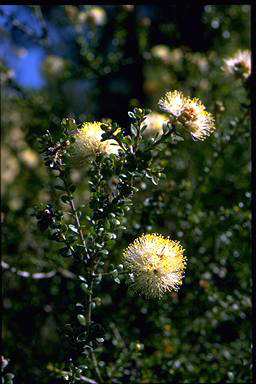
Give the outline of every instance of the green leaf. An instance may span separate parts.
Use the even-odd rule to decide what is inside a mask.
[[[62,202],[67,204],[68,203],[70,202],[70,197],[67,195],[62,195],[61,198]]]
[[[70,229],[71,230],[76,233],[78,233],[79,232],[77,228],[72,224],[69,224],[68,226]]]
[[[131,131],[132,135],[136,136],[137,134],[137,127],[133,124],[131,124]]]
[[[79,236],[74,235],[70,235],[69,234],[68,239],[69,244],[72,244],[77,241],[78,237]]]
[[[8,373],[4,375],[4,381],[2,381],[6,384],[13,384],[13,380],[12,380],[15,376],[15,375],[11,373]]]
[[[159,172],[158,175],[159,179],[166,179],[166,174],[164,173]]]
[[[65,188],[63,186],[59,185],[54,185],[54,188],[62,191],[65,191]]]
[[[71,118],[65,118],[61,121],[61,125],[64,130],[69,130],[71,132],[77,129],[77,125],[75,119]]]
[[[144,132],[147,127],[146,123],[145,125],[143,125],[140,129],[142,134]]]
[[[104,132],[101,137],[101,141],[107,140],[108,139],[112,137],[111,133],[109,132]]]
[[[143,115],[143,110],[140,108],[134,108],[134,113],[137,117],[141,118]]]
[[[109,126],[105,124],[101,124],[101,129],[104,131],[109,131],[110,127]]]
[[[154,176],[151,177],[152,182],[154,185],[158,185],[158,179]]]
[[[163,132],[165,135],[168,131],[169,133],[170,128],[168,124],[166,124],[166,123],[162,125]]]
[[[117,237],[115,233],[112,233],[108,232],[107,231],[106,236],[109,240],[116,239],[116,237]]]
[[[83,276],[79,275],[78,278],[84,282],[86,282],[86,280]]]
[[[64,257],[68,257],[72,256],[72,253],[70,249],[66,247],[59,249],[59,253]]]
[[[97,285],[101,282],[102,278],[102,274],[100,273],[97,277],[96,275],[95,284]]]
[[[111,226],[110,221],[107,219],[106,218],[104,225],[105,230],[109,230]]]
[[[133,119],[135,119],[136,118],[134,113],[130,111],[129,110],[128,115],[129,117]]]
[[[173,140],[178,141],[184,141],[184,138],[178,135],[175,134],[171,136]]]
[[[85,315],[79,314],[78,313],[77,318],[78,320],[81,325],[85,326],[86,324],[86,320],[84,316]]]
[[[60,230],[61,229],[56,228],[58,229],[55,229],[51,230],[51,231],[48,236],[49,239],[52,240],[59,240]]]
[[[85,292],[87,293],[88,291],[88,287],[89,287],[87,283],[82,283],[81,285],[81,289]]]
[[[68,188],[71,193],[75,192],[76,188],[77,187],[73,184],[71,184]]]
[[[107,250],[102,250],[98,252],[101,254],[106,255],[110,254],[109,253],[109,251]]]

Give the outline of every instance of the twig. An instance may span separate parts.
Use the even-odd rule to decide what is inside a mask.
[[[66,246],[67,245],[71,252],[74,252],[74,249],[72,245],[71,246],[63,233],[62,236],[62,237],[65,242]]]
[[[11,26],[16,28],[23,32],[26,36],[32,39],[37,40],[40,44],[44,45],[48,45],[47,36],[47,32],[45,24],[43,17],[40,21],[39,11],[40,13],[41,9],[36,11],[36,15],[39,20],[41,24],[42,30],[43,33],[39,37],[37,34],[33,29],[29,27],[18,19],[14,14],[9,14],[5,13],[1,8],[0,11],[0,16],[6,17],[7,21],[6,23],[9,27],[11,24]]]
[[[153,142],[149,148],[146,149],[149,150],[150,150],[157,145],[162,141],[163,141],[163,139],[171,135],[172,134],[174,129],[173,128],[171,129],[166,133],[162,135],[161,135],[159,139]]]
[[[66,177],[63,171],[61,170],[59,171],[61,172],[60,176],[63,182],[67,193],[69,198],[69,202],[73,216],[74,216],[78,229],[81,241],[83,245],[85,252],[86,258],[89,259],[88,251],[81,227],[80,221],[77,213],[72,195],[69,190],[68,185],[68,181],[67,183]]]
[[[98,377],[100,383],[104,382],[102,380],[102,379],[98,366],[98,365],[95,353],[92,351],[91,350],[92,358],[93,362],[96,373]]]
[[[51,278],[55,276],[58,271],[61,274],[65,277],[74,279],[77,276],[70,271],[61,268],[47,272],[46,273],[42,272],[31,273],[27,271],[18,270],[17,268],[11,266],[2,260],[1,263],[1,267],[4,269],[10,270],[10,272],[15,273],[20,276],[23,277],[27,278],[31,277],[33,279],[37,280]]]
[[[122,337],[121,336],[119,331],[117,327],[114,322],[112,322],[109,324],[114,334],[114,335],[118,341],[121,347],[124,348],[126,347],[125,343]]]
[[[91,280],[89,289],[88,306],[88,316],[87,314],[88,322],[89,327],[91,323],[91,315],[92,301],[93,285],[94,279],[96,275],[95,272],[99,263],[101,258],[99,256],[97,260],[95,263],[92,268],[91,275],[92,279]],[[96,356],[93,350],[91,350],[91,354],[94,367],[96,374],[98,377],[99,382],[101,383],[103,382],[102,379],[98,365]]]
[[[119,140],[115,135],[111,136],[113,137],[113,139],[117,141],[119,145],[124,151],[124,152],[129,153],[129,150],[125,147],[121,141],[122,140]]]
[[[80,380],[86,382],[90,384],[97,384],[97,382],[84,376],[80,375]]]
[[[39,5],[34,5],[36,6],[32,6],[34,11],[35,15],[37,18],[41,26],[42,33],[41,37],[45,42],[47,46],[48,44],[48,35],[47,26],[44,18],[42,13],[41,6]]]
[[[85,250],[86,258],[89,259],[89,257],[86,244],[81,227],[79,218],[76,210],[75,207],[73,199],[70,200],[70,204],[72,211],[73,215],[74,214],[76,222],[79,232],[81,240],[83,244]]]
[[[90,325],[91,321],[91,314],[92,300],[92,296],[93,280],[95,275],[92,273],[93,278],[92,279],[90,285],[89,291],[88,306],[88,325]],[[99,382],[102,382],[102,378],[99,370],[97,361],[96,356],[93,350],[92,349],[90,350],[94,367],[94,368],[99,380]]]

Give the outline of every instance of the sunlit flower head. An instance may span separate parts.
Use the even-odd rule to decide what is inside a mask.
[[[160,99],[158,104],[162,110],[164,110],[172,115],[174,119],[177,119],[180,115],[182,111],[183,107],[184,109],[185,98],[182,93],[176,90],[174,92],[170,91],[165,94],[165,96]]]
[[[169,47],[165,45],[157,45],[153,47],[151,51],[153,57],[154,57],[161,60],[162,61],[167,64],[171,62],[170,61],[171,51]]]
[[[214,119],[213,115],[205,110],[205,107],[199,99],[197,98],[190,99],[189,97],[186,97],[179,91],[176,90],[167,92],[164,97],[159,100],[159,104],[160,108],[164,110],[170,114],[169,121],[178,125],[183,126],[186,130],[190,132],[194,140],[203,140],[212,133],[215,129]]]
[[[38,165],[39,161],[39,157],[38,153],[33,150],[29,148],[25,149],[20,152],[20,157],[23,162],[27,165],[31,167],[35,167]]]
[[[251,51],[249,50],[243,50],[245,51],[238,50],[233,57],[224,60],[224,69],[226,73],[234,75],[238,77],[238,78],[242,78],[247,79],[251,74]]]
[[[49,55],[44,61],[42,67],[43,70],[46,75],[50,77],[57,76],[63,76],[63,72],[64,72],[66,67],[66,63],[64,59],[62,57],[54,55]]]
[[[199,70],[203,72],[207,71],[208,67],[208,61],[206,57],[202,54],[198,52],[192,52],[194,53],[189,52],[187,55],[187,59],[188,59],[190,63],[196,65]]]
[[[173,291],[177,291],[182,283],[182,280],[186,263],[186,258],[184,255],[184,250],[178,241],[174,241],[157,234],[147,234],[139,237],[124,250],[122,259],[124,266],[129,272],[129,277],[128,281],[131,291],[139,294],[143,294],[147,297],[160,298],[167,292]]]
[[[169,118],[165,115],[155,112],[151,112],[153,113],[148,114],[146,118],[142,123],[142,126],[146,126],[146,128],[143,132],[142,135],[147,139],[153,138],[156,134],[162,135],[163,133],[163,124],[168,122]]]
[[[93,24],[100,26],[105,24],[107,19],[107,15],[105,9],[101,7],[95,6],[93,6],[86,12],[87,16],[87,21],[92,23]]]
[[[81,164],[88,159],[93,159],[99,154],[103,154],[107,155],[114,154],[118,154],[118,151],[122,149],[114,139],[109,139],[101,142],[102,136],[104,132],[101,128],[102,122],[84,122],[76,134],[76,139],[75,143],[71,146],[70,150],[71,160],[77,164]]]
[[[163,63],[167,64],[171,64],[175,66],[179,66],[183,57],[183,52],[182,50],[178,48],[174,49],[170,49],[167,45],[160,44],[152,47],[151,52],[152,57],[156,58],[162,61]]]

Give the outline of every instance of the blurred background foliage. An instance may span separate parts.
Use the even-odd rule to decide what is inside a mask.
[[[250,257],[251,193],[250,119],[248,94],[243,84],[222,71],[223,61],[240,49],[250,49],[250,6],[246,5],[130,5],[0,6],[1,60],[1,112],[2,134],[1,146],[2,182],[1,213],[2,233],[3,306],[4,314],[2,328],[4,358],[11,360],[4,371],[15,373],[15,383],[58,383],[52,374],[53,367],[64,362],[67,353],[62,335],[64,326],[75,313],[74,303],[81,294],[73,278],[71,261],[58,255],[58,246],[39,231],[31,214],[35,205],[60,202],[53,187],[55,177],[48,172],[39,155],[37,140],[48,129],[57,136],[63,117],[75,117],[78,121],[111,119],[129,131],[128,111],[138,106],[159,112],[157,102],[165,91],[178,89],[188,96],[199,98],[216,117],[216,133],[204,142],[193,142],[188,135],[176,146],[164,147],[159,162],[167,177],[157,185],[143,181],[126,218],[127,230],[119,235],[110,255],[109,264],[119,265],[122,249],[142,233],[157,232],[181,241],[188,258],[186,275],[179,293],[168,294],[160,301],[129,296],[124,280],[117,284],[107,277],[98,287],[99,303],[94,311],[95,321],[101,324],[105,333],[105,342],[96,350],[103,376],[113,383],[220,382],[251,382],[251,261]],[[89,195],[85,170],[72,169],[72,181],[77,184],[76,202],[87,210]],[[28,83],[36,65],[40,69],[40,80]],[[37,61],[27,60],[36,52]]]

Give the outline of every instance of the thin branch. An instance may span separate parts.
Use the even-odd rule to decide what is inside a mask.
[[[63,233],[62,236],[62,237],[65,242],[65,243],[69,249],[73,254],[74,250],[74,249],[72,245],[70,245],[67,239]]]
[[[36,32],[31,28],[27,25],[22,22],[16,17],[14,13],[10,14],[5,13],[1,8],[0,11],[0,16],[2,16],[6,18],[6,25],[16,28],[25,34],[27,37],[38,41],[39,43],[40,44],[48,46],[47,33],[47,31],[44,19],[39,16],[41,9],[36,11],[36,16],[41,24],[42,32],[41,36],[38,36]],[[37,7],[39,6],[34,6]]]
[[[89,291],[88,306],[88,316],[87,314],[88,320],[88,324],[90,327],[91,321],[92,298],[93,288],[93,283],[95,274],[92,270],[92,279],[90,283]],[[96,356],[93,350],[89,350],[91,351],[92,360],[96,374],[97,374],[100,383],[101,381],[102,383],[102,378],[100,373]],[[95,265],[93,270],[96,269],[96,265]]]
[[[70,201],[70,205],[75,218],[76,222],[79,232],[81,240],[83,244],[85,250],[86,258],[89,259],[89,257],[86,244],[81,227],[80,221],[74,204],[74,200],[72,198]]]
[[[92,300],[92,296],[93,282],[93,278],[90,283],[89,291],[88,304],[88,322],[89,326],[91,322],[91,314]]]
[[[172,134],[174,129],[173,128],[171,129],[167,132],[164,134],[160,136],[160,138],[152,143],[151,146],[148,147],[147,150],[150,150],[156,146],[167,137],[171,135]]]
[[[63,182],[67,193],[69,197],[69,202],[73,216],[76,222],[78,229],[81,241],[83,245],[85,251],[85,255],[88,260],[89,258],[88,252],[85,240],[83,234],[80,222],[74,202],[72,195],[69,190],[68,181],[67,183],[66,177],[63,171],[61,170],[59,171],[61,172],[60,176]]]
[[[89,291],[88,306],[88,325],[92,324],[91,323],[91,317],[92,299],[92,293],[94,276],[95,276],[92,272],[92,279],[90,285]],[[100,373],[96,356],[93,350],[90,350],[95,371],[98,377],[100,383],[101,381],[102,383],[102,378]]]
[[[98,365],[95,353],[92,351],[91,350],[92,358],[93,362],[96,373],[98,377],[100,383],[104,382],[102,380],[102,379],[98,366]]]
[[[92,279],[91,280],[89,289],[88,306],[88,312],[87,316],[88,320],[88,324],[90,327],[91,322],[92,310],[92,303],[93,285],[94,279],[96,275],[95,272],[96,271],[101,258],[99,256],[92,268],[91,275]],[[96,374],[98,377],[99,382],[101,383],[103,382],[98,365],[97,359],[95,354],[93,350],[91,350],[92,361],[93,363]]]
[[[80,380],[86,382],[90,384],[97,384],[97,382],[84,376],[80,375]]]
[[[41,38],[44,40],[46,45],[48,45],[48,33],[47,26],[45,20],[43,16],[42,10],[40,5],[34,5],[36,6],[32,6],[34,11],[35,15],[37,18],[40,24],[42,32]]]
[[[124,152],[129,153],[129,151],[117,137],[113,135],[113,139],[117,141],[119,145],[124,151]]]
[[[113,271],[111,272],[104,272],[97,274],[95,274],[95,276],[108,275],[110,276],[116,272]],[[118,272],[118,275],[125,275],[131,273],[127,271],[122,271],[124,272]]]
[[[114,335],[122,348],[125,348],[126,346],[124,341],[117,327],[114,322],[110,322],[110,327],[112,330],[114,334]]]
[[[11,266],[2,260],[1,262],[1,266],[3,269],[10,270],[10,272],[15,273],[20,276],[22,277],[29,278],[29,277],[36,280],[51,278],[55,276],[58,271],[63,277],[70,278],[74,279],[76,277],[71,271],[61,268],[47,272],[46,273],[42,272],[31,273],[27,271],[18,270],[17,268]]]

